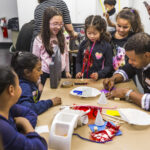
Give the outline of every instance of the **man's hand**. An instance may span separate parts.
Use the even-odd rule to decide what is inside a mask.
[[[114,79],[112,78],[105,78],[103,81],[103,85],[105,89],[111,91],[113,88],[115,84]]]
[[[106,97],[109,99],[116,98],[114,97],[119,98],[125,98],[125,96],[127,92],[129,89],[125,88],[117,88],[115,89],[110,92],[106,94]]]

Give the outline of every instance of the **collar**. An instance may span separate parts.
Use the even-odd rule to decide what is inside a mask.
[[[148,65],[143,68],[143,70],[148,70],[146,69],[150,68],[150,62]]]
[[[110,14],[108,15],[111,16],[116,12],[116,9],[114,7],[113,9],[106,13]]]

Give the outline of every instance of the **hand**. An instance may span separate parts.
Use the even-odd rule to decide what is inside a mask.
[[[82,78],[83,74],[84,73],[79,72],[76,74],[76,78]]]
[[[94,74],[93,72],[90,76],[90,78],[94,79],[92,80],[97,80],[98,78],[98,73],[96,71]]]
[[[51,99],[53,103],[53,107],[54,106],[61,104],[61,98],[57,97]]]
[[[66,76],[67,78],[71,78],[72,77],[70,73],[68,72],[66,72]]]
[[[30,122],[28,122],[30,121],[23,117],[16,117],[14,118],[17,128],[23,132],[25,134],[26,134],[30,132],[34,132],[34,130]]]
[[[117,88],[108,93],[106,95],[107,98],[110,99],[117,97],[118,98],[125,98],[125,96],[127,92],[129,89],[125,88]]]
[[[111,91],[114,86],[115,83],[113,78],[105,78],[103,81],[103,85],[105,89]]]
[[[109,19],[109,14],[107,12],[105,15],[106,19]]]
[[[39,91],[42,93],[43,88],[43,84],[41,83],[39,83],[38,86]]]
[[[74,31],[72,31],[70,36],[72,36],[70,37],[76,39],[78,37],[78,33]]]

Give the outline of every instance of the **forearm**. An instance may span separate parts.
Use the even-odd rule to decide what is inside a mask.
[[[74,34],[74,29],[72,25],[73,24],[66,24],[64,25],[66,30],[70,36],[73,36]]]
[[[116,83],[120,83],[120,82],[124,81],[124,79],[122,75],[118,73],[114,74],[111,78],[114,82],[116,85]]]
[[[111,21],[108,17],[107,20],[108,25],[112,27],[116,27],[115,23],[111,22]]]
[[[132,91],[129,96],[129,97],[132,101],[132,102],[141,107],[141,101],[144,94],[138,93],[140,92]]]

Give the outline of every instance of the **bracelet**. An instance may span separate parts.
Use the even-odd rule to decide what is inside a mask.
[[[131,89],[130,90],[129,89],[125,95],[125,100],[131,102],[131,100],[129,100],[129,97],[132,91],[133,93],[133,90]]]

